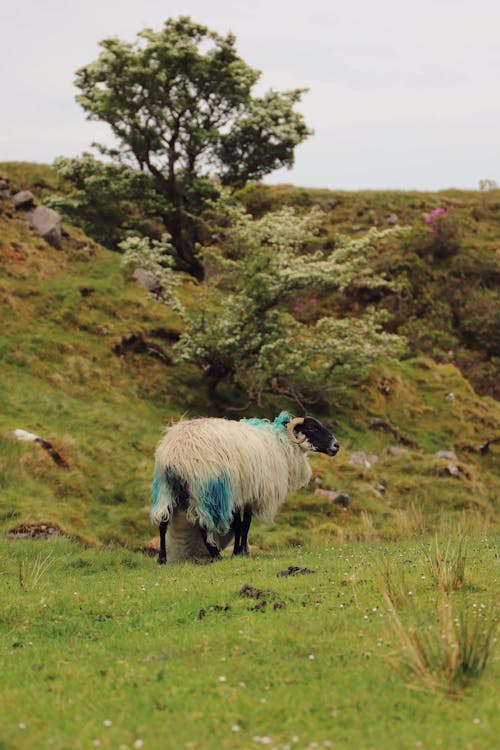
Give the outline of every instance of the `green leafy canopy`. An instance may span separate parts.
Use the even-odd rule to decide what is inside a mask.
[[[87,113],[88,118],[107,122],[118,142],[118,149],[106,151],[115,161],[132,164],[153,176],[156,189],[165,199],[164,221],[184,269],[201,277],[194,251],[197,230],[196,215],[214,193],[205,184],[216,178],[221,183],[234,188],[243,186],[249,179],[257,179],[280,167],[293,165],[295,147],[311,134],[302,116],[294,110],[304,91],[299,89],[281,93],[272,90],[261,97],[253,97],[252,90],[261,73],[247,65],[236,53],[234,35],[221,36],[187,17],[167,20],[160,32],[144,29],[133,44],[115,38],[102,41],[100,57],[76,72],[77,100]]]

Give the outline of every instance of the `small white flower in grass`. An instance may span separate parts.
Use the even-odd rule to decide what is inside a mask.
[[[24,722],[20,722],[18,725],[19,729],[23,730],[27,728],[27,726]]]
[[[106,727],[108,727],[112,726],[112,721],[108,719],[106,719],[103,721],[103,725]]]
[[[299,737],[295,735],[291,739],[293,743],[298,743],[300,739]]]
[[[241,729],[241,728],[238,724],[233,724],[231,727],[231,731],[237,733],[235,732],[239,732]]]
[[[100,745],[101,743],[99,739],[94,739],[92,743],[95,747],[101,746]]]
[[[479,724],[481,723],[481,719],[477,717],[473,719],[473,723],[475,724]]]
[[[227,677],[224,675],[220,675],[219,678],[218,678],[220,682],[225,682],[227,681]]]
[[[314,660],[315,659],[315,655],[314,654],[310,654],[308,658],[311,660]]]
[[[138,750],[143,747],[144,743],[142,739],[139,739],[135,740],[133,747],[137,750]]]

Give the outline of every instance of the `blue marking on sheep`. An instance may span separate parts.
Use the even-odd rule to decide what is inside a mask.
[[[203,513],[209,522],[208,526],[214,529],[224,532],[229,528],[232,520],[232,512],[231,491],[229,481],[225,476],[220,478],[209,480],[202,491],[201,498]]]
[[[157,471],[155,469],[154,473],[152,485],[152,507],[154,508],[157,504],[159,500],[160,494],[160,478]]]
[[[253,426],[266,428],[270,428],[276,430],[286,429],[286,425],[292,418],[290,414],[286,411],[282,411],[275,419],[272,424],[268,419],[255,418],[244,418],[239,421]]]

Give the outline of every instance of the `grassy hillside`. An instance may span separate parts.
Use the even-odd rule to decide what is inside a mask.
[[[166,308],[150,300],[145,291],[121,272],[119,256],[96,245],[75,228],[65,225],[62,246],[58,251],[36,236],[6,197],[0,204],[0,307],[2,314],[0,389],[0,528],[4,534],[21,523],[50,522],[89,544],[114,542],[137,550],[153,534],[147,515],[154,448],[166,422],[185,413],[195,415],[216,413],[196,370],[176,361],[172,349],[180,324]],[[483,455],[478,448],[499,434],[500,406],[490,396],[479,397],[456,366],[418,357],[380,367],[360,389],[345,385],[320,417],[331,423],[343,449],[337,458],[313,457],[316,484],[292,497],[274,527],[256,526],[251,540],[264,548],[322,538],[391,538],[428,531],[440,524],[444,513],[476,519],[479,526],[493,522],[499,490],[498,466],[499,445],[492,445]],[[52,185],[50,169],[31,165],[0,165],[0,175],[10,179],[13,188],[32,188],[40,199]],[[403,221],[410,220],[405,211],[417,211],[442,197],[371,193],[369,198],[382,217],[395,209]],[[18,442],[13,435],[15,429],[26,429],[53,443],[70,468],[60,468],[39,444]],[[367,194],[342,195],[331,215],[342,217],[348,203],[351,219],[368,200]],[[346,509],[313,492],[317,488],[348,493],[352,501]],[[369,466],[350,463],[354,450],[376,455],[378,459]],[[448,472],[450,460],[436,457],[437,450],[456,450],[456,477]],[[372,429],[372,419],[382,420],[407,441],[401,444],[393,434]],[[317,191],[295,191],[302,201],[331,198]],[[483,244],[492,243],[493,224],[487,220],[479,238]],[[454,202],[480,201],[481,195],[453,194]],[[186,296],[196,299],[197,283],[186,279]],[[285,202],[292,189],[273,189],[272,194]],[[276,401],[275,412],[293,404]],[[394,445],[406,452],[391,455]]]

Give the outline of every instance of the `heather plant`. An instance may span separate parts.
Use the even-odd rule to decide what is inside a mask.
[[[423,217],[427,232],[422,234],[422,241],[418,249],[422,255],[427,255],[431,254],[436,260],[444,260],[456,255],[461,246],[461,242],[462,232],[460,222],[454,212],[454,206],[444,207],[439,206]]]
[[[250,401],[260,403],[266,393],[285,395],[300,403],[319,397],[335,388],[342,379],[359,380],[376,361],[385,356],[394,356],[403,350],[402,339],[381,329],[385,314],[370,309],[361,317],[316,316],[311,325],[302,324],[290,311],[290,302],[317,300],[317,295],[328,290],[351,293],[360,288],[387,288],[391,285],[382,275],[374,273],[368,257],[375,244],[393,230],[382,232],[373,229],[361,238],[338,237],[334,249],[328,252],[315,248],[315,241],[321,227],[322,213],[318,208],[300,216],[289,207],[254,220],[239,206],[226,203],[220,209],[217,243],[206,248],[202,252],[206,276],[202,302],[196,305],[183,303],[179,295],[178,280],[153,257],[154,247],[149,241],[135,242],[135,256],[131,257],[131,241],[122,245],[125,264],[153,268],[165,291],[164,301],[179,313],[184,323],[184,331],[176,347],[181,358],[197,365],[203,373],[213,397],[220,382],[235,386],[239,394],[247,394]]]

